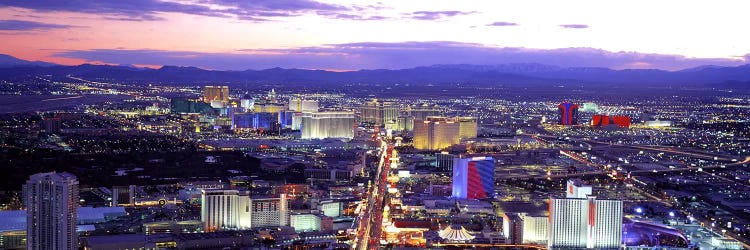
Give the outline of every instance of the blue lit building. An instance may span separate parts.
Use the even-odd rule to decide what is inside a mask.
[[[271,129],[276,127],[278,123],[279,116],[279,112],[256,112],[258,113],[254,113],[254,115],[252,123],[252,128],[257,129]]]
[[[454,198],[465,199],[480,199],[492,197],[494,196],[494,166],[495,162],[492,157],[473,157],[471,158],[454,158],[453,163],[453,187],[452,195]]]
[[[579,106],[575,104],[568,102],[564,102],[558,105],[558,107],[559,115],[560,119],[558,124],[563,125],[577,125],[578,123],[578,110]]]

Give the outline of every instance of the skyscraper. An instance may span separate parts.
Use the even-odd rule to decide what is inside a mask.
[[[288,202],[285,194],[281,194],[277,197],[251,197],[247,191],[243,191],[224,189],[202,189],[201,206],[201,220],[204,224],[204,230],[209,231],[213,231],[229,229],[246,229],[254,227],[269,226],[283,226],[288,225],[289,221]]]
[[[235,190],[211,189],[202,189],[201,206],[201,220],[204,224],[204,230],[209,232],[224,229],[243,229],[251,227],[250,220],[251,214],[249,210],[250,203],[248,193]]]
[[[203,101],[206,103],[212,103],[212,101],[218,101],[222,103],[228,103],[229,99],[229,87],[227,86],[205,86],[203,90]]]
[[[578,123],[578,105],[568,102],[564,102],[558,105],[558,110],[560,118],[560,120],[558,124],[563,125],[577,125]]]
[[[476,137],[477,131],[476,119],[467,117],[456,117],[452,118],[442,117],[427,117],[427,120],[414,120],[414,137],[413,141],[415,149],[424,150],[441,150],[460,143],[461,139]]]
[[[453,169],[453,188],[452,195],[454,198],[467,199],[481,199],[490,197],[494,197],[494,166],[495,162],[492,157],[473,157],[471,158],[454,158]]]
[[[623,203],[619,200],[601,200],[591,195],[591,187],[582,185],[580,181],[568,181],[566,198],[550,198],[549,211],[549,218],[550,226],[548,245],[549,249],[564,248],[613,249],[619,249],[621,242],[622,233]]]
[[[419,120],[424,120],[429,116],[439,116],[443,115],[443,112],[438,107],[434,105],[423,104],[421,105],[414,105],[409,107],[407,111],[409,115],[414,117],[414,119]]]
[[[355,116],[354,113],[348,112],[313,112],[311,113],[303,113],[301,127],[301,139],[344,138],[352,139],[354,135]]]
[[[374,98],[371,102],[367,102],[363,104],[360,108],[361,117],[361,121],[378,125],[382,125],[387,122],[396,121],[399,115],[400,108],[397,104],[390,102],[381,102]]]
[[[448,172],[452,173],[453,171],[453,160],[455,156],[456,155],[453,155],[448,152],[443,151],[443,152],[436,154],[436,168],[440,171]]]
[[[461,139],[470,138],[476,138],[477,136],[477,119],[474,117],[457,117],[455,118],[459,123],[459,136]]]
[[[78,249],[78,240],[76,232],[79,193],[78,182],[75,176],[69,173],[61,173],[51,172],[32,175],[23,187],[24,193],[24,201],[27,208],[27,249]]]
[[[314,100],[304,100],[300,98],[292,98],[290,99],[289,100],[289,110],[293,111],[304,112],[317,112],[319,108],[318,102]]]

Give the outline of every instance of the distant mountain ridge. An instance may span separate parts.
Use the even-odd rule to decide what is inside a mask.
[[[104,79],[115,81],[133,83],[156,83],[178,85],[199,85],[204,83],[243,84],[251,83],[268,84],[308,84],[331,85],[355,83],[454,84],[458,83],[473,84],[542,84],[546,85],[564,83],[601,84],[662,85],[716,84],[729,82],[733,85],[739,85],[744,82],[750,82],[750,65],[727,67],[708,65],[677,71],[669,71],[653,69],[632,69],[616,70],[598,67],[562,67],[533,63],[523,63],[492,65],[444,64],[394,70],[386,69],[364,70],[341,72],[318,70],[271,68],[263,70],[228,71],[209,70],[193,67],[167,65],[157,69],[143,68],[136,68],[130,65],[122,66],[84,64],[76,66],[65,66],[35,62],[30,62],[7,56],[0,56],[0,79],[20,78],[41,75],[63,76],[72,75],[89,79]]]
[[[44,67],[58,65],[56,64],[39,61],[29,61],[20,59],[9,55],[1,54],[0,55],[0,68],[12,67],[27,66],[40,66]]]

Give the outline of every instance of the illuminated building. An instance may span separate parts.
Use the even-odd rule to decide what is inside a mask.
[[[112,200],[111,206],[119,206],[123,205],[134,206],[135,202],[136,186],[134,185],[130,185],[128,186],[114,186],[112,189]]]
[[[580,179],[571,179],[567,181],[566,190],[566,198],[580,198],[584,199],[593,194],[592,186],[584,185]]]
[[[303,113],[301,128],[301,138],[306,139],[342,138],[352,139],[354,135],[355,117],[354,113],[348,112],[314,112],[312,113]]]
[[[376,99],[374,99],[370,102],[367,102],[360,107],[361,119],[362,122],[375,124],[378,125],[382,125],[386,123],[386,122],[395,121],[398,117],[400,109],[398,105],[394,103],[390,102],[380,102]]]
[[[27,208],[26,217],[27,249],[78,249],[77,222],[77,213],[79,198],[79,190],[77,178],[69,173],[62,173],[51,172],[32,175],[23,187],[24,203]]]
[[[276,92],[273,88],[267,95],[264,99],[259,100],[254,103],[253,107],[253,111],[257,113],[260,112],[273,113],[277,113],[287,109],[287,105],[277,102]]]
[[[412,116],[398,116],[396,124],[397,130],[402,131],[413,131],[415,118]]]
[[[462,226],[458,225],[451,225],[438,232],[438,236],[447,242],[452,243],[464,243],[469,242],[475,238],[471,233]]]
[[[229,99],[229,87],[227,86],[205,86],[203,90],[203,102],[211,104],[214,101],[218,101],[221,103],[228,103]]]
[[[246,111],[250,111],[254,109],[255,100],[248,94],[246,94],[241,98],[240,103],[240,107],[244,109]]]
[[[170,99],[170,110],[172,113],[189,114],[193,114],[204,113],[213,111],[212,107],[206,103],[192,100],[176,98]]]
[[[225,229],[242,229],[251,227],[250,220],[251,215],[249,208],[250,203],[248,194],[243,192],[242,194],[237,190],[209,189],[202,190],[201,205],[201,220],[204,224],[204,230],[210,232]]]
[[[286,194],[280,194],[279,197],[274,197],[258,198],[254,197],[250,199],[251,223],[252,227],[275,226],[287,226],[289,222],[288,200],[287,202]]]
[[[314,100],[303,100],[299,98],[289,99],[289,110],[293,111],[302,112],[317,112],[319,108],[318,102]]]
[[[332,220],[330,217],[324,215],[318,214],[302,213],[304,214],[290,214],[290,226],[294,228],[296,232],[322,231],[332,230]],[[330,223],[331,225],[325,225]]]
[[[234,120],[233,118],[235,128],[240,129],[252,128],[255,115],[254,113],[235,113],[233,114]]]
[[[599,109],[597,104],[588,102],[590,103],[584,103],[583,102],[581,111],[584,112],[594,113],[599,112]]]
[[[279,114],[278,112],[257,112],[253,114],[252,128],[257,129],[261,129],[272,130],[278,126]]]
[[[460,139],[472,138],[476,138],[477,136],[477,119],[473,117],[456,117],[458,118],[454,118],[459,122],[459,135]]]
[[[618,116],[598,115],[592,115],[591,125],[593,126],[602,127],[612,125],[623,128],[628,128],[631,123],[630,117],[626,116]]]
[[[560,119],[558,123],[560,125],[577,125],[578,123],[578,105],[570,103],[571,102],[564,102],[558,105],[558,110]]]
[[[448,172],[453,172],[453,160],[455,156],[444,151],[436,155],[436,167],[439,171]]]
[[[523,222],[523,233],[522,237],[523,239],[522,244],[546,244],[549,226],[548,216],[534,215],[530,215],[524,213],[520,215]]]
[[[292,116],[292,121],[290,127],[293,130],[301,130],[302,121],[303,113],[300,113],[298,112],[293,115]]]
[[[427,117],[432,116],[442,116],[443,114],[442,110],[433,105],[424,104],[422,105],[418,105],[410,106],[407,110],[408,115],[414,117],[415,120],[425,120]]]
[[[445,117],[427,117],[427,120],[415,120],[414,125],[414,137],[413,141],[415,149],[424,150],[440,150],[445,149],[453,145],[459,144],[461,139],[476,137],[477,131],[476,119],[472,118],[462,117],[449,118]]]
[[[299,113],[300,117],[302,114],[298,112],[289,110],[284,110],[286,111],[281,111],[279,112],[278,121],[281,127],[284,128],[292,128],[293,126],[294,120],[294,116],[298,115]]]
[[[503,216],[503,233],[505,234],[506,242],[504,243],[513,244],[520,244],[523,242],[524,222],[519,214],[513,213],[504,213]]]
[[[340,217],[343,209],[343,205],[342,202],[332,201],[333,200],[329,200],[325,201],[321,201],[319,205],[319,210],[325,215],[331,217]]]
[[[453,184],[452,197],[463,199],[481,199],[490,197],[494,197],[494,166],[495,162],[492,157],[475,157],[471,158],[454,158],[453,169]]]
[[[253,107],[253,111],[257,113],[263,112],[268,113],[277,113],[288,108],[284,105],[279,103],[267,102],[256,102]]]
[[[566,193],[566,198],[550,198],[549,211],[549,222],[548,249],[569,248],[608,249],[617,249],[621,246],[623,214],[623,203],[619,200],[601,200],[591,195],[590,187],[581,185],[580,181],[569,181]]]
[[[273,226],[283,226],[288,225],[288,202],[285,194],[280,194],[279,197],[250,197],[248,192],[244,191],[221,189],[203,189],[201,199],[201,220],[204,224],[204,230],[208,232],[226,229],[246,229],[254,227]]]

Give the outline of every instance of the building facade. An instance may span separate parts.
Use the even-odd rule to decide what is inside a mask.
[[[69,173],[61,173],[52,172],[32,175],[23,187],[24,193],[24,202],[27,208],[27,249],[41,250],[48,249],[78,249],[78,239],[76,230],[77,222],[77,213],[79,198],[79,190],[77,178]]]
[[[623,202],[619,200],[601,200],[591,195],[590,186],[581,185],[579,180],[568,181],[568,189],[566,193],[566,198],[550,198],[549,209],[549,223],[548,248],[552,249],[571,248],[604,249],[617,249],[621,246],[623,214]]]
[[[301,127],[301,139],[308,139],[342,138],[351,139],[355,136],[354,135],[355,117],[354,113],[348,112],[312,112],[310,113],[303,113]]]
[[[558,123],[560,125],[578,125],[578,110],[579,106],[575,104],[568,102],[564,102],[558,105],[558,111],[560,119]]]
[[[452,197],[462,199],[480,199],[494,197],[494,166],[495,162],[492,157],[474,157],[472,158],[454,158],[453,169],[453,186]]]
[[[424,150],[441,150],[460,143],[461,139],[472,138],[476,137],[477,133],[477,124],[475,118],[467,117],[456,117],[452,118],[442,117],[427,117],[427,120],[414,120],[414,135],[413,142],[415,149]]]
[[[318,102],[314,100],[305,100],[298,98],[293,98],[289,100],[289,110],[293,111],[302,112],[317,112],[319,108]]]
[[[281,194],[277,197],[251,197],[247,191],[243,191],[222,189],[206,189],[202,190],[201,205],[201,220],[204,225],[204,230],[208,232],[231,229],[247,229],[255,227],[274,226],[286,226],[289,222],[288,217],[289,213],[288,208],[288,202],[285,194]]]
[[[362,122],[375,124],[378,125],[382,125],[388,122],[395,122],[399,115],[400,110],[399,106],[395,103],[389,102],[381,102],[374,98],[372,101],[364,103],[360,108],[361,120]]]
[[[215,101],[219,101],[221,103],[228,103],[229,99],[229,87],[227,86],[205,86],[203,90],[203,101],[206,103],[211,103]]]

